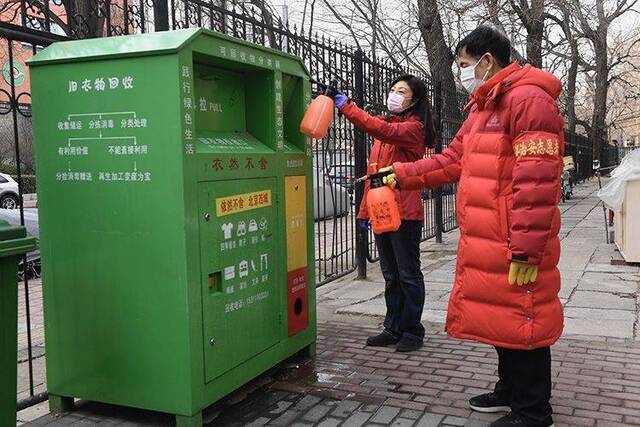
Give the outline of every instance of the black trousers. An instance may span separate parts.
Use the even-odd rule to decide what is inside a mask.
[[[509,401],[512,412],[525,419],[527,427],[547,426],[552,424],[552,409],[550,404],[551,390],[551,359],[550,346],[532,350],[513,350],[496,347],[499,361],[498,363],[499,379],[495,387],[495,393]]]
[[[422,221],[402,221],[400,230],[375,236],[377,246],[379,254],[381,271],[385,280],[385,299],[387,310],[384,322],[384,327],[387,332],[398,338],[402,337],[416,341],[422,341],[425,334],[425,329],[421,323],[421,319],[425,298],[425,285],[420,263],[420,245]]]

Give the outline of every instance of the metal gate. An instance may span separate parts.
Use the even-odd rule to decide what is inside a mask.
[[[121,35],[200,26],[301,57],[312,74],[315,94],[322,92],[322,84],[335,79],[364,108],[373,113],[383,113],[388,84],[399,74],[412,71],[396,67],[384,60],[372,60],[366,53],[321,35],[311,34],[304,28],[289,27],[264,5],[221,0],[14,0],[0,5],[0,44],[3,54],[3,77],[0,81],[0,167],[14,176],[19,183],[18,199],[35,191],[29,77],[25,61],[40,49],[55,41]],[[377,255],[373,237],[365,230],[357,230],[355,222],[356,210],[362,196],[362,189],[353,186],[353,178],[364,174],[371,140],[341,117],[337,116],[327,138],[314,142],[315,244],[317,284],[323,284],[358,269],[359,276],[366,275],[367,261],[376,261]],[[19,409],[46,399],[43,371],[44,344],[40,280],[30,280],[38,275],[36,254],[22,263],[24,281],[20,283],[20,323],[19,373],[26,385],[19,395]],[[439,138],[435,152],[442,150],[453,137],[464,117],[462,110],[467,98],[466,94],[445,92],[428,76],[413,72],[425,80],[428,86]],[[442,233],[455,228],[455,185],[423,193],[425,220],[422,238],[442,239]],[[580,180],[592,175],[590,140],[572,134],[567,136],[568,151],[577,155]],[[17,221],[28,225],[37,215],[21,203]]]

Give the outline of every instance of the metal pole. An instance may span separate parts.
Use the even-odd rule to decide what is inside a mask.
[[[20,205],[20,223],[24,227],[24,207],[22,187],[22,179],[20,153],[18,125],[18,110],[19,106],[16,95],[13,69],[14,65],[13,46],[13,40],[7,39],[8,46],[11,93],[11,110],[12,114],[15,148],[15,158],[17,173],[19,203]],[[30,395],[34,396],[33,362],[31,326],[30,311],[29,286],[27,270],[27,257],[25,253],[22,258],[24,273],[25,313],[27,324],[28,358],[29,384]]]
[[[358,279],[366,279],[367,271],[368,231],[359,227],[356,224],[356,261],[358,274],[357,275]],[[363,108],[364,102],[364,55],[361,49],[357,49],[354,55],[354,88],[353,99],[359,107]],[[364,133],[356,128],[355,133],[355,168],[356,176],[361,176],[365,175],[367,171],[366,146],[366,141]],[[356,205],[356,212],[358,212],[364,196],[364,184],[355,185]]]
[[[48,400],[48,392],[44,392],[26,398],[17,402],[17,410],[18,412]]]
[[[443,97],[444,95],[442,82],[436,82],[434,85],[434,98],[435,120],[437,129],[436,134],[435,153],[442,153],[442,141],[443,119]],[[442,188],[438,187],[433,191],[435,204],[434,208],[435,218],[435,237],[437,243],[442,243],[443,239],[443,195]]]
[[[611,243],[609,237],[608,222],[607,209],[604,203],[605,202],[602,202],[602,206],[603,210],[605,227],[605,233],[606,243],[609,244]],[[597,177],[598,183],[600,190],[602,187],[601,178],[601,174],[600,170],[596,170],[595,173]]]

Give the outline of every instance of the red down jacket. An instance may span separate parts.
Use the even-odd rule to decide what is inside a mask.
[[[560,81],[551,74],[528,65],[523,67],[514,62],[488,80],[473,94],[467,107],[469,115],[451,144],[440,154],[412,163],[397,163],[393,165],[401,188],[415,188],[438,185],[459,180],[457,196],[457,216],[460,233],[455,281],[449,303],[446,328],[451,337],[470,339],[509,349],[532,349],[551,345],[560,337],[563,327],[563,311],[558,296],[560,288],[560,275],[557,265],[560,254],[560,213],[557,207],[560,195],[560,178],[564,148],[563,121],[556,103],[562,88]],[[520,286],[508,284],[509,265],[513,259],[540,266],[536,283]]]
[[[367,173],[374,173],[382,167],[389,166],[395,162],[409,162],[423,158],[426,152],[424,127],[421,121],[414,115],[394,116],[388,121],[370,115],[358,107],[353,101],[342,107],[341,113],[358,128],[374,138],[374,142],[370,153]],[[424,210],[419,189],[409,190],[396,190],[396,196],[402,220],[417,220],[422,221],[424,217]],[[367,219],[366,199],[370,183],[366,180],[364,194],[357,218],[362,219]]]

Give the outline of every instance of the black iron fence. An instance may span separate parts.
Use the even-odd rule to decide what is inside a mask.
[[[567,132],[565,134],[565,156],[572,156],[575,164],[574,177],[575,181],[579,182],[593,175],[593,156],[592,145],[589,139],[584,136]]]
[[[636,146],[629,146],[625,147],[621,146],[617,146],[617,163],[619,164],[631,151],[635,150],[640,149],[640,147]]]
[[[24,62],[43,47],[58,40],[114,36],[193,27],[204,27],[258,44],[296,55],[303,59],[312,76],[316,94],[321,90],[319,83],[337,80],[342,89],[349,92],[357,103],[372,113],[383,113],[388,84],[400,73],[411,72],[423,78],[427,83],[439,137],[435,152],[441,151],[450,142],[464,119],[463,108],[467,98],[464,94],[446,92],[431,78],[413,70],[401,69],[386,60],[374,60],[361,50],[299,28],[286,26],[269,7],[260,2],[239,2],[227,0],[16,0],[0,3],[0,53],[7,68],[4,85],[0,87],[0,165],[12,165],[22,193],[28,178],[23,173],[33,174],[28,70]],[[316,221],[315,256],[317,284],[325,283],[358,269],[359,276],[366,276],[367,260],[374,262],[377,256],[371,232],[356,228],[355,215],[362,196],[362,188],[352,186],[353,178],[364,174],[371,140],[342,117],[336,117],[328,137],[314,142],[314,216]],[[457,227],[455,216],[455,184],[436,190],[423,191],[425,218],[422,238],[442,239],[442,234]],[[27,396],[18,406],[22,408],[45,398],[33,375],[34,344],[43,348],[44,339],[40,334],[34,343],[29,282],[26,276],[21,299],[27,334],[23,354],[28,366],[29,385]],[[592,175],[592,153],[590,141],[579,135],[567,134],[567,155],[573,155],[576,162],[576,178],[581,181]],[[605,152],[603,164],[617,161]],[[23,203],[20,203],[20,220],[24,223]]]

